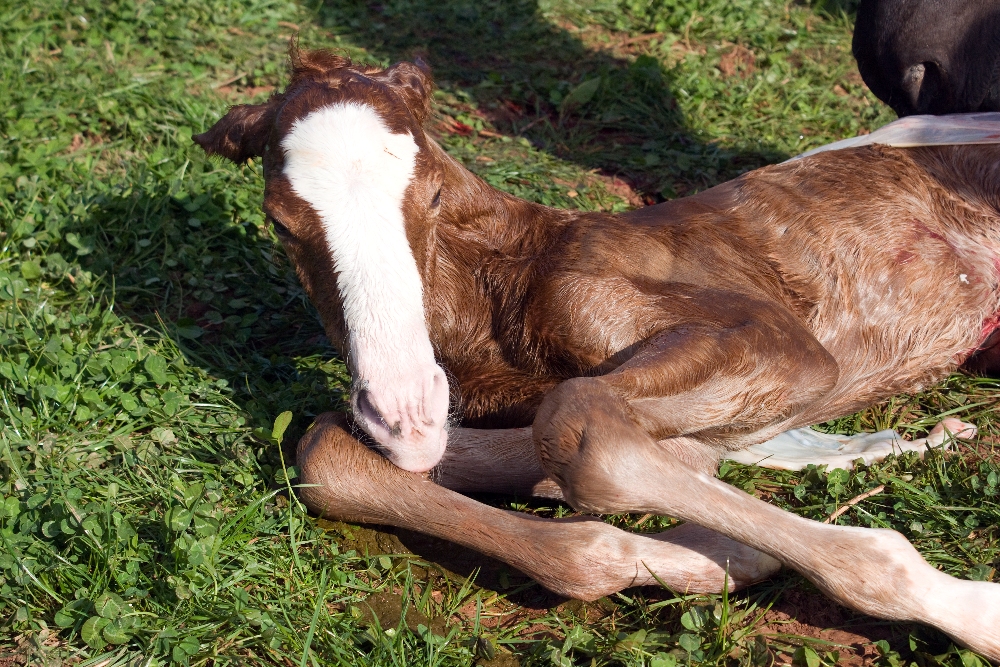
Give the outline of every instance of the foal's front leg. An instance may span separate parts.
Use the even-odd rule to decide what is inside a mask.
[[[544,519],[490,507],[434,483],[423,476],[401,470],[350,436],[346,415],[329,413],[321,416],[299,443],[297,461],[302,473],[301,498],[311,510],[323,516],[345,520],[398,526],[453,541],[512,565],[551,590],[569,597],[590,600],[636,585],[657,584],[656,576],[676,591],[718,592],[726,579],[733,590],[772,575],[779,565],[775,560],[751,548],[695,525],[686,525],[653,536],[628,533],[593,519],[581,517],[561,520]],[[504,432],[455,429],[449,434],[449,452],[468,452],[467,444],[474,443],[482,457],[468,465],[453,461],[441,478],[468,489],[503,491],[503,478],[511,478],[524,493],[545,476],[535,457],[529,429]],[[478,487],[471,473],[479,474]]]
[[[581,510],[608,513],[635,511],[668,514],[703,526],[768,554],[802,573],[831,597],[845,605],[881,618],[921,622],[937,627],[962,644],[1000,661],[1000,585],[955,579],[929,566],[903,536],[893,531],[824,525],[780,510],[689,466],[656,441],[674,432],[718,443],[750,441],[755,431],[767,437],[793,423],[811,398],[818,398],[816,370],[824,365],[822,355],[809,359],[815,342],[806,330],[787,323],[770,345],[757,345],[775,334],[755,324],[660,334],[629,362],[610,375],[565,381],[546,397],[534,421],[534,435],[544,467],[560,484],[567,500]],[[692,360],[709,366],[700,370]]]

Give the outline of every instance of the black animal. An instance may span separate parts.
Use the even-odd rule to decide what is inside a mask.
[[[937,114],[1000,110],[1000,0],[860,0],[853,42],[853,50],[862,77],[871,90],[901,116],[916,114]]]

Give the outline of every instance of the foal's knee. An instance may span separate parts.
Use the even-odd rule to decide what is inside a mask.
[[[532,430],[537,450],[544,469],[559,485],[567,501],[578,509],[603,513],[634,509],[628,506],[628,469],[643,458],[643,454],[656,447],[656,442],[631,419],[628,403],[597,378],[574,378],[561,383],[548,394],[537,411]]]

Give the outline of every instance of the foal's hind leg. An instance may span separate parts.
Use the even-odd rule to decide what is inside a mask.
[[[729,432],[739,437],[750,429],[772,429],[774,416],[783,414],[782,397],[808,395],[811,382],[790,383],[772,397],[772,405],[755,413],[745,400],[719,393],[720,388],[742,393],[748,385],[740,372],[754,372],[773,377],[788,377],[789,358],[761,353],[751,363],[728,368],[721,363],[714,373],[701,373],[702,386],[711,386],[699,408],[697,387],[688,387],[685,396],[654,397],[648,393],[672,381],[671,365],[689,372],[690,350],[706,347],[699,341],[686,342],[670,336],[655,341],[613,375],[564,381],[547,396],[536,415],[534,434],[544,466],[560,485],[568,501],[580,509],[597,512],[642,511],[675,516],[706,527],[766,553],[801,572],[829,596],[847,606],[882,618],[922,622],[935,626],[959,642],[998,661],[1000,655],[1000,585],[954,579],[928,565],[902,535],[892,531],[826,525],[800,518],[756,499],[690,467],[659,445],[649,432],[684,431],[683,416],[710,410],[720,417],[730,413],[734,426],[721,425],[703,436],[717,438]],[[746,332],[734,332],[735,338],[716,337],[721,359],[732,358],[733,347]],[[659,418],[649,405],[674,407]],[[762,416],[760,423],[746,417]]]
[[[738,588],[771,575],[778,566],[777,561],[753,549],[695,525],[683,526],[652,536],[627,533],[599,521],[583,517],[561,520],[544,519],[490,507],[435,484],[418,474],[403,471],[360,443],[348,433],[346,416],[329,413],[320,417],[300,442],[297,455],[304,485],[300,495],[309,508],[321,515],[351,521],[391,525],[445,538],[506,562],[559,594],[581,599],[595,599],[630,586],[656,584],[656,576],[674,590],[694,592],[719,592],[727,576],[731,588]],[[478,469],[483,475],[511,473],[527,480],[532,470],[518,471],[525,459],[516,452],[530,452],[533,445],[522,435],[520,443],[502,442],[500,447],[508,452],[501,470],[480,462]],[[484,444],[483,434],[458,429],[449,436],[450,445],[463,440],[462,431]],[[452,475],[452,480],[468,478]]]
[[[928,449],[948,447],[957,439],[967,439],[975,437],[977,430],[975,426],[953,418],[946,418],[936,425],[926,437],[908,441],[903,439],[893,430],[847,436],[825,434],[806,428],[789,430],[765,442],[726,455],[728,459],[747,464],[755,464],[768,468],[791,470],[801,470],[810,465],[825,465],[829,468],[853,469],[855,461],[861,460],[866,464],[881,461],[891,454],[901,454],[905,452],[915,452],[922,458]]]

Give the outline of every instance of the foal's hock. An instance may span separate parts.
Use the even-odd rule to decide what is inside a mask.
[[[237,161],[262,155],[266,182],[264,207],[352,375],[351,415],[322,415],[298,445],[305,504],[321,515],[407,527],[465,544],[513,565],[555,591],[585,600],[658,579],[681,591],[719,591],[726,579],[735,588],[771,575],[782,563],[798,570],[841,604],[878,616],[927,623],[994,660],[1000,660],[1000,585],[954,579],[929,566],[896,532],[824,525],[791,515],[719,482],[713,475],[719,459],[792,429],[843,415],[897,393],[915,391],[962,366],[980,373],[1000,372],[1000,146],[898,148],[875,145],[828,152],[753,172],[692,197],[619,215],[562,211],[526,202],[489,187],[441,150],[423,131],[432,83],[424,66],[401,63],[382,71],[323,52],[294,54],[291,84],[264,104],[238,106],[196,140],[205,150]],[[592,520],[542,520],[485,506],[457,492],[489,491],[562,497],[579,509],[597,512],[641,511],[675,515],[689,523],[658,535],[635,535]]]

